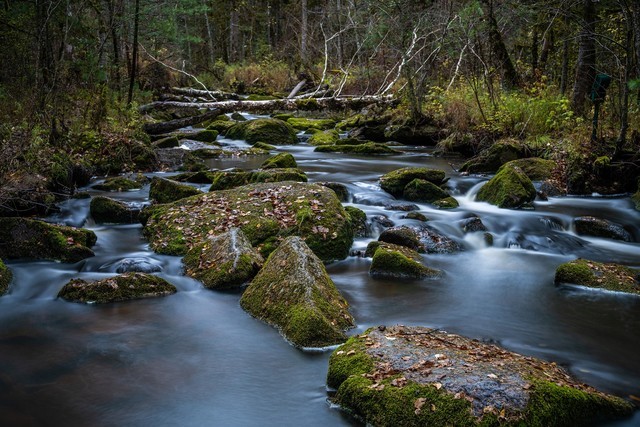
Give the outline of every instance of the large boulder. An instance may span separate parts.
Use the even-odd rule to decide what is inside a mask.
[[[572,426],[591,425],[600,421],[629,416],[635,408],[623,399],[602,393],[574,378],[556,364],[517,354],[496,346],[442,331],[416,326],[412,327],[402,326],[387,327],[381,326],[351,338],[331,355],[327,380],[328,386],[336,389],[335,402],[356,415],[368,425],[391,426],[490,426]]]
[[[151,181],[149,194],[149,198],[159,203],[168,203],[202,193],[197,188],[171,180],[159,177],[154,177]],[[192,176],[199,173],[191,174]]]
[[[367,141],[362,141],[362,143],[356,144],[341,144],[337,143],[332,145],[320,145],[315,147],[314,151],[319,152],[329,152],[346,153],[366,155],[389,154],[398,154],[403,153],[384,144]]]
[[[238,139],[245,140],[252,145],[258,142],[262,142],[274,145],[287,145],[296,144],[298,141],[295,129],[287,123],[277,119],[266,118],[237,123],[226,131],[226,137],[233,139]]]
[[[90,282],[80,279],[74,279],[69,282],[59,291],[58,296],[69,301],[85,303],[107,303],[154,297],[164,296],[175,293],[177,290],[174,285],[159,277],[143,273],[127,273],[120,275],[92,282]]]
[[[555,280],[556,284],[566,283],[589,287],[629,293],[640,294],[640,275],[637,271],[622,265],[611,263],[603,263],[582,259],[576,260],[562,264],[556,269]]]
[[[305,118],[291,117],[285,121],[294,128],[297,129],[306,131],[311,130],[318,130],[322,131],[330,129],[334,127],[336,123],[335,120],[329,119],[311,119]]]
[[[519,141],[507,139],[498,141],[493,144],[487,149],[483,151],[477,156],[469,160],[460,168],[460,172],[477,173],[495,173],[501,166],[510,161],[526,157],[526,147]]]
[[[296,162],[294,157],[289,153],[280,153],[264,161],[260,168],[263,169],[286,168],[297,168],[298,166]]]
[[[632,242],[633,238],[631,234],[620,225],[610,221],[603,219],[590,216],[576,217],[573,222],[577,234],[623,241],[628,242]]]
[[[556,166],[556,162],[549,160],[534,157],[532,158],[526,158],[514,160],[507,162],[507,164],[518,167],[533,181],[541,181],[548,180],[551,176],[553,171]]]
[[[419,225],[417,226],[403,226],[390,228],[382,232],[379,237],[379,241],[404,246],[421,253],[452,253],[462,250],[462,246],[450,238],[442,234],[433,228],[427,225]]]
[[[0,260],[0,296],[4,294],[8,289],[10,283],[12,279],[12,273],[10,269]]]
[[[410,123],[406,124],[391,125],[385,128],[384,135],[387,140],[396,141],[403,144],[412,145],[416,145],[433,146],[437,144],[439,140],[443,138],[444,134],[443,129],[431,124],[427,124],[415,125]]]
[[[64,226],[53,225],[42,221],[24,218],[10,217],[0,219],[0,258],[7,259],[27,258],[34,259],[43,259],[74,263],[95,255],[90,248],[96,243],[97,237],[93,231]]]
[[[137,190],[141,188],[146,184],[147,180],[143,175],[139,175],[133,179],[122,176],[114,177],[107,178],[104,182],[97,184],[93,185],[92,188],[101,191],[120,192],[133,190]]]
[[[276,168],[272,169],[261,169],[253,171],[233,170],[212,172],[208,174],[212,179],[212,184],[209,191],[225,190],[253,183],[266,183],[288,181],[307,182],[307,178],[305,173],[299,169],[295,168]]]
[[[241,286],[252,279],[258,272],[262,266],[264,261],[261,255],[252,247],[250,242],[241,230],[237,228],[231,228],[228,232],[207,238],[204,242],[195,246],[187,252],[183,260],[188,275],[201,281],[209,289],[228,289]]]
[[[345,206],[345,211],[347,212],[351,226],[353,230],[355,237],[366,237],[368,233],[367,226],[367,220],[366,213],[360,209],[353,206]]]
[[[403,197],[407,200],[418,202],[431,203],[449,197],[449,195],[445,190],[429,181],[421,179],[414,179],[406,185],[403,191]]]
[[[354,326],[354,321],[348,310],[348,304],[341,295],[328,275],[322,262],[311,250],[300,237],[293,236],[286,239],[270,256],[262,269],[244,292],[240,301],[242,308],[255,317],[279,328],[286,339],[300,347],[322,347],[344,342],[346,338],[344,331]]]
[[[480,189],[476,196],[476,200],[483,201],[493,204],[501,208],[518,208],[530,206],[536,196],[536,192],[532,182],[522,170],[518,167],[510,165],[506,165],[500,169],[499,172]]]
[[[229,190],[212,192],[180,200],[171,204],[152,206],[145,211],[142,219],[145,224],[144,234],[150,241],[151,248],[159,253],[179,255],[184,255],[191,247],[204,242],[207,237],[223,233],[234,227],[240,227],[253,246],[258,248],[263,255],[268,255],[282,238],[295,234],[301,236],[316,254],[324,261],[342,259],[347,256],[353,241],[353,231],[347,214],[332,190],[316,184],[287,182],[251,184]]]
[[[90,214],[96,223],[113,223],[123,224],[139,222],[140,208],[134,208],[123,202],[102,196],[96,196],[92,198],[90,205]]]
[[[445,171],[426,168],[406,167],[387,173],[380,178],[380,185],[382,189],[396,197],[402,196],[405,186],[415,179],[420,179],[431,182],[436,185],[441,185],[445,180]]]
[[[367,248],[367,254],[373,253],[369,273],[373,278],[406,279],[413,280],[422,279],[428,277],[438,277],[441,273],[422,264],[422,257],[415,251],[403,246],[396,245],[380,242],[372,242]]]
[[[336,144],[340,138],[338,131],[334,130],[328,130],[326,131],[317,132],[310,136],[307,142],[311,145],[315,146],[332,145]]]

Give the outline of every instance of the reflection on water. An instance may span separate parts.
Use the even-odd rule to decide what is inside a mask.
[[[325,380],[329,353],[304,353],[292,347],[274,329],[250,317],[239,306],[239,293],[211,292],[183,274],[180,258],[151,253],[138,225],[95,225],[88,215],[88,200],[70,201],[52,221],[83,224],[97,233],[96,257],[74,264],[17,261],[9,263],[15,276],[10,293],[0,299],[0,425],[208,425],[245,426],[352,425],[356,423],[326,403]],[[353,249],[362,251],[387,221],[397,225],[417,222],[405,218],[406,213],[384,208],[393,198],[380,190],[376,182],[381,174],[406,165],[443,168],[451,179],[447,184],[462,206],[452,211],[439,211],[426,204],[417,204],[430,225],[461,243],[465,250],[451,255],[424,255],[425,264],[446,272],[441,279],[410,282],[377,281],[367,276],[370,260],[354,256],[327,266],[330,274],[349,302],[358,325],[353,334],[375,325],[403,323],[437,327],[474,338],[498,341],[512,350],[559,362],[584,381],[621,396],[640,395],[640,366],[637,362],[637,338],[640,327],[640,297],[552,285],[555,269],[559,264],[579,256],[640,267],[640,245],[578,236],[573,231],[572,218],[589,213],[621,224],[638,239],[640,217],[627,198],[556,198],[536,203],[534,211],[509,211],[473,201],[483,178],[458,176],[445,160],[415,149],[402,156],[353,158],[331,153],[314,153],[312,147],[301,145],[282,149],[292,153],[311,181],[338,181],[347,185],[351,193],[351,204],[364,210],[372,222],[372,237],[357,239]],[[70,278],[96,279],[109,276],[126,262],[146,263],[178,288],[178,294],[164,298],[98,306],[74,304],[55,299],[58,291]],[[476,214],[494,236],[494,247],[487,247],[481,233],[463,234],[459,221]],[[257,167],[265,158],[242,157],[212,161],[211,168]],[[109,194],[127,202],[147,203],[148,186],[139,191]],[[617,425],[634,425],[637,417]]]

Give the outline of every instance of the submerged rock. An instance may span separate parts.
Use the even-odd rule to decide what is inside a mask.
[[[566,283],[595,288],[599,288],[614,291],[632,293],[640,295],[640,275],[637,271],[622,265],[611,263],[603,263],[582,259],[576,260],[562,264],[556,269],[555,280],[556,284]]]
[[[436,277],[440,276],[441,272],[427,267],[422,264],[422,257],[415,251],[406,247],[382,242],[371,242],[368,246],[365,255],[372,254],[372,260],[369,273],[374,278],[406,279],[414,280],[421,279],[428,277]]]
[[[240,227],[253,246],[258,248],[263,255],[268,255],[282,238],[295,234],[301,236],[313,251],[324,261],[343,259],[348,255],[353,239],[353,231],[347,214],[333,191],[316,184],[288,182],[253,184],[223,191],[207,193],[164,205],[153,206],[147,209],[144,218],[146,224],[143,232],[150,241],[151,248],[157,252],[166,254],[183,255],[192,247],[205,241],[209,236],[223,233],[234,227]]]
[[[12,279],[12,273],[10,269],[3,263],[0,258],[0,296],[2,296],[8,289],[10,283]]]
[[[249,281],[256,275],[262,266],[264,261],[261,255],[252,247],[250,242],[241,230],[237,228],[231,228],[228,232],[208,238],[202,243],[189,250],[183,260],[188,275],[201,281],[209,289],[227,289],[240,286]]]
[[[143,273],[127,273],[93,282],[88,282],[81,279],[74,279],[67,283],[58,293],[58,297],[74,302],[89,303],[106,303],[124,301],[136,299],[166,296],[174,293],[178,290],[174,286],[165,280],[156,276]]]
[[[623,241],[628,242],[632,242],[633,238],[631,234],[620,225],[610,221],[590,216],[583,216],[574,219],[574,226],[577,234]]]
[[[292,126],[285,122],[277,119],[266,118],[237,123],[226,131],[226,137],[233,139],[238,139],[245,140],[252,145],[258,142],[262,142],[274,145],[289,145],[298,143],[296,132]]]
[[[341,295],[328,275],[322,262],[299,237],[294,236],[286,239],[270,256],[264,266],[245,291],[240,301],[242,308],[255,317],[275,326],[280,329],[285,338],[300,347],[322,347],[346,341],[345,330],[354,326],[354,321],[348,310],[348,304]]]
[[[23,218],[10,217],[8,218],[0,218],[0,258],[5,259],[27,258],[34,259],[43,259],[74,263],[83,259],[94,256],[93,251],[89,248],[96,243],[97,238],[94,231],[50,224],[42,221]]]
[[[109,223],[126,224],[138,222],[139,220],[140,208],[134,208],[123,202],[102,196],[96,196],[92,198],[90,205],[90,214],[96,223]]]
[[[239,170],[212,172],[209,174],[212,179],[212,184],[209,191],[225,190],[253,183],[263,183],[288,181],[307,182],[307,178],[304,172],[296,168],[278,168],[274,169],[266,169],[251,171],[245,171]]]
[[[260,168],[263,169],[286,168],[297,168],[298,166],[293,156],[289,153],[280,153],[264,161]]]
[[[432,183],[438,186],[445,182],[445,172],[441,170],[424,168],[406,167],[387,173],[380,178],[380,185],[382,189],[396,197],[401,197],[407,184],[408,184],[415,179],[421,179]]]
[[[476,196],[476,200],[488,202],[501,208],[521,208],[530,205],[536,197],[536,191],[531,181],[527,176],[520,168],[510,165],[506,165],[499,170],[497,174],[482,187]]]
[[[179,183],[175,181],[158,177],[154,177],[151,181],[149,194],[149,198],[159,203],[168,203],[188,197],[202,193],[198,189],[188,185]],[[191,174],[191,178],[193,179],[195,175],[202,173],[197,171],[195,174]]]
[[[393,326],[372,329],[350,339],[330,356],[327,386],[337,389],[334,401],[364,420],[369,425],[402,426],[472,426],[476,425],[543,426],[567,426],[590,425],[594,422],[628,416],[633,412],[633,406],[622,399],[602,393],[576,380],[555,364],[513,353],[502,348],[441,331],[420,327]]]
[[[508,162],[525,157],[526,153],[525,146],[518,141],[508,139],[496,142],[487,149],[483,151],[477,156],[469,160],[460,168],[460,172],[479,173],[494,173],[503,165]]]
[[[418,226],[403,226],[390,228],[382,232],[379,237],[379,241],[400,245],[422,253],[450,253],[462,250],[462,248],[458,243],[427,225],[420,225]]]
[[[125,258],[118,261],[113,264],[115,268],[115,272],[120,273],[136,272],[147,273],[159,272],[162,271],[161,265],[156,264],[152,259],[145,257],[136,257],[134,258]]]

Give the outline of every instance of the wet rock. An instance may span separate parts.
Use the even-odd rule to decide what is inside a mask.
[[[299,347],[322,347],[343,342],[346,338],[344,331],[354,326],[354,321],[348,310],[348,304],[341,295],[328,275],[322,262],[299,237],[294,236],[286,239],[271,255],[262,269],[244,292],[240,301],[242,308],[253,316],[279,328],[286,339]]]
[[[179,147],[180,145],[179,139],[175,135],[171,135],[157,140],[153,142],[152,147],[157,149],[174,148]]]
[[[10,269],[3,263],[0,258],[0,296],[6,293],[7,290],[12,279],[12,273]]]
[[[262,142],[255,142],[257,143],[253,144],[253,149],[260,150],[262,150],[267,153],[271,151],[276,150],[276,147],[272,145]]]
[[[92,198],[90,205],[90,214],[96,223],[127,224],[135,223],[139,221],[140,208],[130,206],[126,203],[103,196],[97,196]]]
[[[226,135],[229,129],[233,127],[236,123],[232,121],[228,120],[220,120],[220,117],[224,117],[222,116],[218,116],[218,119],[214,121],[210,124],[207,127],[208,130],[214,130],[218,132],[222,135]]]
[[[240,113],[239,112],[235,112],[231,114],[230,118],[233,120],[242,122],[247,121],[246,117]]]
[[[640,295],[640,275],[637,271],[625,266],[613,263],[603,263],[582,259],[576,260],[562,264],[556,269],[555,280],[556,284],[566,283],[589,287],[636,294]]]
[[[530,206],[536,196],[536,191],[531,181],[521,169],[510,165],[506,165],[500,169],[499,172],[481,188],[476,197],[477,201],[485,201],[501,208],[520,208]]]
[[[210,184],[213,182],[213,178],[208,170],[204,171],[186,172],[172,177],[172,180],[180,182],[184,182],[200,184]]]
[[[424,248],[421,244],[419,235],[415,229],[405,226],[398,227],[393,227],[383,231],[380,235],[378,241],[385,242],[406,247],[419,252],[424,252]]]
[[[374,215],[370,217],[370,219],[371,223],[374,228],[387,228],[395,226],[395,223],[386,216],[382,215]],[[408,215],[413,212],[410,212]]]
[[[97,238],[94,232],[88,230],[50,224],[41,221],[24,218],[10,217],[0,219],[0,259],[9,259],[25,258],[36,259],[43,259],[74,263],[83,259],[94,256],[93,251],[89,248],[96,243]]]
[[[340,138],[339,133],[335,130],[326,130],[328,131],[316,132],[308,139],[307,143],[313,146],[333,145],[337,143]]]
[[[416,145],[433,146],[437,144],[439,140],[443,137],[444,133],[442,129],[430,124],[418,125],[418,126],[411,124],[402,124],[398,125],[392,125],[387,127],[384,133],[385,139],[402,143],[408,145]]]
[[[138,175],[135,180],[120,176],[118,177],[107,178],[103,183],[94,185],[92,187],[93,189],[102,191],[119,192],[141,189],[143,185],[147,183],[147,179],[142,175]]]
[[[365,237],[369,234],[367,228],[366,213],[360,209],[352,206],[346,206],[345,210],[349,216],[351,226],[354,232],[354,237]]]
[[[216,191],[180,200],[170,204],[153,206],[147,209],[145,216],[146,224],[143,232],[150,241],[151,248],[157,252],[166,254],[183,255],[192,247],[205,241],[209,236],[223,233],[234,227],[240,227],[253,246],[258,248],[265,257],[277,246],[279,239],[294,233],[302,237],[310,248],[324,261],[342,259],[347,256],[353,241],[353,231],[347,214],[333,191],[316,184],[286,182],[253,184],[223,191]]]
[[[150,259],[146,257],[138,257],[134,258],[126,258],[119,260],[114,264],[115,270],[119,274],[132,272],[149,273],[159,272],[162,271],[162,267],[154,262]]]
[[[488,230],[479,217],[475,216],[474,217],[466,218],[458,222],[461,228],[465,233],[478,232],[484,232],[488,231]]]
[[[445,332],[421,327],[394,326],[371,329],[350,339],[331,355],[327,380],[328,386],[337,389],[334,402],[354,413],[369,425],[407,426],[474,425],[546,425],[567,426],[590,425],[598,420],[612,419],[628,416],[633,412],[633,406],[622,399],[602,393],[573,378],[555,364],[517,354],[499,347]]]
[[[336,182],[318,182],[318,184],[329,188],[334,191],[341,202],[345,202],[349,201],[349,191],[346,185]]]
[[[425,203],[431,203],[435,201],[449,197],[448,193],[438,186],[428,181],[421,179],[414,179],[404,187],[403,196],[407,200]]]
[[[142,273],[127,273],[117,276],[92,282],[88,282],[81,279],[74,279],[67,283],[60,291],[58,297],[72,302],[91,303],[96,303],[100,304],[146,298],[165,296],[175,293],[177,290],[174,286],[165,280],[159,277]]]
[[[337,143],[332,145],[317,145],[314,151],[319,152],[332,152],[345,153],[369,155],[386,154],[398,154],[403,153],[384,144],[367,141],[364,141],[360,144],[341,144]]]
[[[168,203],[198,194],[203,194],[198,189],[188,185],[179,183],[175,181],[159,177],[155,177],[151,180],[149,198],[159,203]],[[192,174],[190,178],[194,178],[194,174]]]
[[[418,212],[414,211],[408,213],[403,218],[417,220],[417,221],[426,222],[430,220],[424,215]]]
[[[432,204],[436,207],[440,209],[454,209],[460,206],[457,200],[453,197],[449,196],[449,197],[434,201]]]
[[[313,119],[292,117],[285,121],[294,128],[300,130],[308,131],[309,130],[318,130],[322,131],[330,129],[334,127],[336,123],[333,119]]]
[[[415,179],[421,179],[432,183],[438,186],[445,182],[445,172],[441,170],[422,168],[407,167],[392,171],[384,175],[380,179],[380,185],[382,189],[396,197],[401,197],[407,184],[408,184]]]
[[[367,140],[379,142],[383,142],[387,140],[385,135],[385,131],[387,126],[384,124],[372,124],[374,123],[356,128],[349,131],[349,137],[351,138]]]
[[[258,142],[262,142],[274,145],[284,145],[297,144],[298,142],[295,129],[287,123],[277,119],[266,118],[264,119],[259,119],[238,123],[226,131],[226,138],[245,140],[252,145]]]
[[[558,183],[553,180],[549,179],[544,181],[540,185],[540,192],[546,197],[555,197],[562,196],[566,195],[566,191],[562,189]]]
[[[228,289],[242,286],[256,275],[262,266],[264,261],[262,257],[253,247],[243,232],[237,228],[231,228],[228,232],[208,238],[202,243],[195,246],[187,252],[183,260],[188,275],[202,282],[208,289]]]
[[[502,140],[496,142],[487,149],[483,151],[477,156],[469,160],[460,168],[460,172],[477,173],[494,173],[504,164],[510,161],[526,157],[525,145],[515,140],[508,139]]]
[[[411,203],[401,202],[392,202],[388,203],[384,203],[386,204],[384,206],[386,210],[399,211],[407,212],[419,210],[420,208],[416,205]]]
[[[436,277],[440,276],[441,272],[427,267],[423,265],[421,256],[415,251],[403,246],[380,242],[371,242],[368,246],[364,256],[372,256],[372,260],[369,273],[372,277],[377,278],[401,279],[416,280],[428,277]]]
[[[302,170],[295,168],[278,168],[276,169],[266,169],[251,171],[236,170],[212,172],[209,173],[212,179],[212,184],[209,191],[225,190],[253,183],[266,183],[288,181],[307,182],[307,178]]]
[[[513,166],[519,167],[532,181],[541,181],[549,179],[553,170],[556,166],[556,162],[539,158],[525,158],[521,159],[513,160],[507,163]]]
[[[462,250],[462,247],[455,241],[426,225],[414,227],[404,226],[390,228],[382,232],[379,238],[380,241],[391,243],[407,247],[421,253],[450,253]]]
[[[628,242],[632,242],[633,238],[631,234],[620,225],[610,221],[590,216],[582,216],[574,219],[574,226],[577,234],[623,241]]]
[[[262,169],[287,168],[297,168],[298,166],[293,156],[289,153],[280,153],[264,161],[260,167]]]

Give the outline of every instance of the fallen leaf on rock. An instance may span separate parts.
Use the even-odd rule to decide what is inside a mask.
[[[442,388],[442,384],[438,382],[434,383],[433,382],[434,387],[438,390],[440,390]]]
[[[498,377],[497,375],[493,374],[489,374],[486,376],[492,379],[497,379]]]

